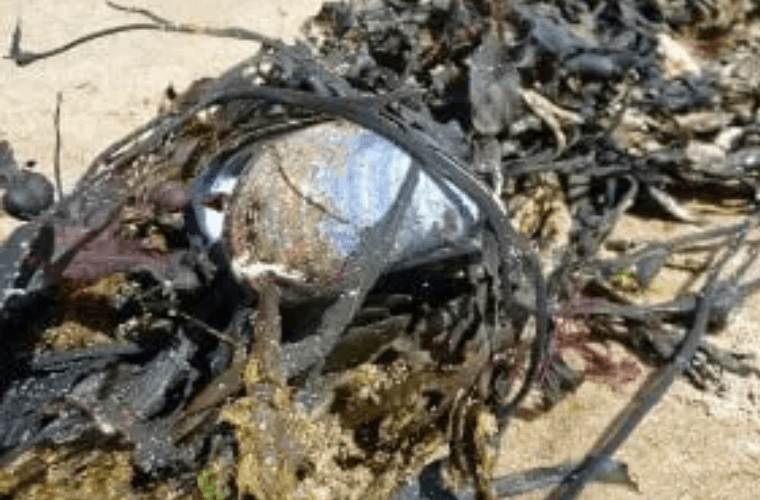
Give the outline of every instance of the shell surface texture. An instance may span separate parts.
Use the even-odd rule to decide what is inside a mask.
[[[404,210],[387,259],[391,266],[400,266],[435,252],[455,247],[465,239],[476,246],[480,213],[475,203],[447,181],[435,181],[415,165],[410,155],[372,131],[343,120],[335,120],[294,130],[277,137],[257,142],[230,155],[224,153],[214,160],[196,182],[196,191],[207,197],[221,194],[229,197],[222,210],[202,203],[195,203],[196,217],[206,240],[212,243],[222,240],[235,273],[252,279],[265,273],[273,273],[279,277],[308,284],[328,286],[340,280],[347,259],[358,251],[362,237],[385,219],[393,209]],[[396,201],[404,183],[412,175],[418,176],[408,207],[398,207]]]

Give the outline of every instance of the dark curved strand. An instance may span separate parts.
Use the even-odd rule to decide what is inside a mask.
[[[63,199],[63,193],[61,177],[61,167],[60,163],[61,151],[60,112],[62,101],[62,93],[58,92],[56,96],[56,105],[54,117],[55,138],[54,161],[54,169],[55,179],[58,196],[59,201]]]
[[[190,34],[255,41],[269,45],[279,43],[270,38],[250,30],[239,28],[213,28],[187,24],[171,22],[154,14],[146,9],[139,9],[121,6],[111,2],[106,2],[110,7],[121,11],[140,14],[149,18],[153,22],[131,23],[117,26],[96,31],[73,40],[53,49],[37,52],[26,51],[20,48],[21,36],[20,23],[17,23],[12,39],[9,55],[4,57],[11,59],[19,66],[25,66],[43,59],[55,56],[92,41],[119,33],[137,31],[162,31],[174,33]]]
[[[30,52],[20,49],[21,30],[19,22],[16,26],[12,39],[12,43],[9,55],[4,57],[12,60],[19,66],[25,66],[34,62],[61,54],[80,45],[96,39],[111,35],[129,31],[151,30],[152,31],[164,29],[161,26],[149,23],[132,23],[102,30],[83,36],[56,48],[40,52]]]
[[[560,483],[565,477],[577,467],[577,463],[569,462],[553,466],[538,467],[524,471],[507,474],[493,480],[493,490],[498,498],[506,498],[513,497]],[[425,466],[421,472],[417,481],[397,489],[391,496],[391,500],[474,500],[476,496],[474,490],[470,487],[466,487],[458,492],[452,492],[443,485],[442,472],[444,464],[443,460],[437,460]],[[627,467],[624,463],[611,459],[606,459],[602,464],[592,480],[597,482],[618,484],[637,491],[636,483],[630,478]]]

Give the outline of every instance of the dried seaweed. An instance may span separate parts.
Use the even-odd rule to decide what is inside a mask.
[[[134,446],[136,467],[149,477],[180,476],[222,456],[236,456],[231,444],[209,451],[220,433],[219,417],[232,427],[242,450],[228,484],[236,495],[295,499],[322,485],[320,474],[338,467],[346,477],[371,476],[351,493],[398,498],[497,498],[525,478],[494,483],[491,469],[504,429],[535,393],[543,397],[545,411],[589,376],[615,386],[635,379],[635,364],[615,361],[605,342],[621,341],[645,361],[659,366],[580,464],[541,473],[535,488],[560,483],[548,498],[571,499],[612,464],[610,457],[681,372],[703,389],[724,369],[747,375],[760,373],[745,355],[723,351],[703,340],[706,330],[719,331],[760,281],[744,278],[756,259],[757,132],[753,114],[757,104],[747,70],[758,56],[755,48],[727,52],[725,61],[707,57],[705,72],[660,29],[676,15],[651,2],[614,1],[592,6],[582,2],[398,2],[390,0],[360,6],[329,2],[307,27],[308,45],[289,46],[243,29],[185,26],[141,9],[111,6],[149,20],[97,32],[39,54],[22,50],[20,28],[13,35],[10,58],[22,66],[116,32],[155,29],[259,41],[260,52],[215,79],[203,81],[175,100],[172,109],[109,147],[97,157],[73,193],[23,227],[2,246],[0,320],[8,324],[67,279],[81,287],[117,272],[129,272],[127,291],[121,296],[119,334],[133,340],[135,348],[60,359],[35,374],[27,355],[12,354],[19,372],[4,376],[2,407],[19,397],[30,418],[7,434],[2,453],[12,455],[32,445],[76,442],[87,432],[119,432]],[[335,260],[329,252],[263,264],[264,272],[241,271],[239,252],[252,245],[264,256],[265,229],[252,217],[245,231],[213,230],[204,213],[254,213],[267,203],[243,196],[271,144],[340,119],[376,135],[411,158],[384,214],[363,227],[351,251]],[[478,207],[473,231],[414,258],[399,258],[397,237],[424,177],[450,202]],[[686,205],[687,197],[708,191],[703,201],[741,200],[737,210],[747,221],[642,245],[609,239],[625,213],[632,212],[698,224],[708,217]],[[722,17],[687,16],[679,23],[710,57],[734,43],[729,26],[757,15],[733,12]],[[665,269],[677,267],[687,254],[691,276],[674,295],[658,303],[639,301],[635,293],[653,288]],[[340,224],[355,222],[308,192],[280,165],[283,193]],[[567,211],[569,222],[562,247],[551,241],[549,209],[526,215],[539,200]],[[318,457],[331,456],[313,435],[343,432],[349,450],[328,464]],[[448,443],[447,471],[455,486],[442,479],[443,462],[427,463],[435,446]],[[719,275],[734,253],[745,257],[724,279]],[[585,367],[569,365],[570,350],[582,356]],[[612,466],[618,482],[631,486],[627,474]],[[65,408],[65,416],[50,417],[51,408]],[[330,279],[304,279],[318,270]],[[403,488],[414,473],[420,480]],[[273,462],[277,474],[263,472]]]

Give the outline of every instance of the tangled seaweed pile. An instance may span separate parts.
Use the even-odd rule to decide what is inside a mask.
[[[6,470],[0,478],[11,495],[41,495],[33,478],[47,462],[75,471],[100,466],[113,477],[130,478],[94,495],[111,498],[138,486],[160,496],[169,483],[191,494],[201,470],[204,495],[219,498],[490,498],[557,484],[551,498],[574,499],[590,479],[630,484],[624,466],[610,457],[681,372],[701,388],[719,379],[722,370],[759,375],[748,356],[720,349],[703,338],[706,330],[719,331],[760,281],[745,278],[757,258],[756,173],[760,155],[754,75],[760,56],[751,30],[758,12],[739,3],[715,16],[697,6],[624,1],[533,3],[386,0],[358,5],[327,4],[306,28],[307,44],[289,46],[242,29],[206,29],[175,24],[147,11],[117,7],[149,19],[125,29],[159,29],[257,40],[263,46],[255,55],[214,79],[201,80],[181,95],[171,91],[168,110],[100,154],[73,192],[17,230],[0,249],[0,324],[4,364],[0,384],[0,451]],[[635,367],[590,347],[603,339],[615,339],[658,368],[581,462],[494,480],[491,473],[501,435],[518,410],[545,411],[590,375],[615,383],[634,378]],[[609,238],[626,211],[707,225],[709,204],[742,220],[651,243]],[[640,298],[669,267],[688,275],[678,292],[655,303]],[[115,30],[105,30],[48,53],[25,52],[17,29],[10,57],[25,65]],[[686,39],[703,55],[698,59],[682,45]],[[571,367],[569,350],[579,354],[583,363]],[[48,496],[61,495],[51,483]]]

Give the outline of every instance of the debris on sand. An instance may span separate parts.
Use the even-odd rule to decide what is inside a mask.
[[[757,9],[738,7],[718,16],[651,2],[487,2],[383,0],[353,4],[327,3],[305,28],[306,41],[291,46],[240,28],[206,28],[173,23],[149,11],[112,5],[149,21],[94,33],[48,52],[25,52],[17,28],[9,56],[22,66],[118,31],[152,29],[254,40],[262,45],[256,54],[216,78],[202,80],[174,98],[163,113],[100,153],[73,191],[52,205],[53,190],[22,182],[8,145],[0,144],[0,178],[11,179],[7,193],[23,188],[28,219],[0,248],[0,328],[5,362],[0,379],[0,456],[8,471],[28,469],[43,460],[81,460],[81,453],[131,452],[131,487],[147,497],[169,484],[188,498],[202,482],[204,494],[225,498],[288,499],[331,498],[488,498],[554,486],[549,498],[574,499],[591,479],[635,486],[614,452],[681,373],[705,390],[726,372],[760,376],[750,356],[717,347],[705,335],[725,327],[746,298],[758,289],[757,168],[760,160],[754,84],[759,48],[748,27],[757,24]],[[656,368],[582,461],[496,479],[492,471],[504,431],[515,416],[548,411],[589,377],[617,386],[640,378],[634,356]],[[682,222],[698,229],[644,241],[612,237],[627,213]],[[39,498],[31,476],[9,472],[1,478],[10,495]],[[80,318],[60,306],[96,300],[102,318],[71,330]],[[735,221],[717,226],[707,206],[733,214]],[[626,345],[629,357],[614,359],[609,342]],[[93,336],[66,343],[62,331]]]

